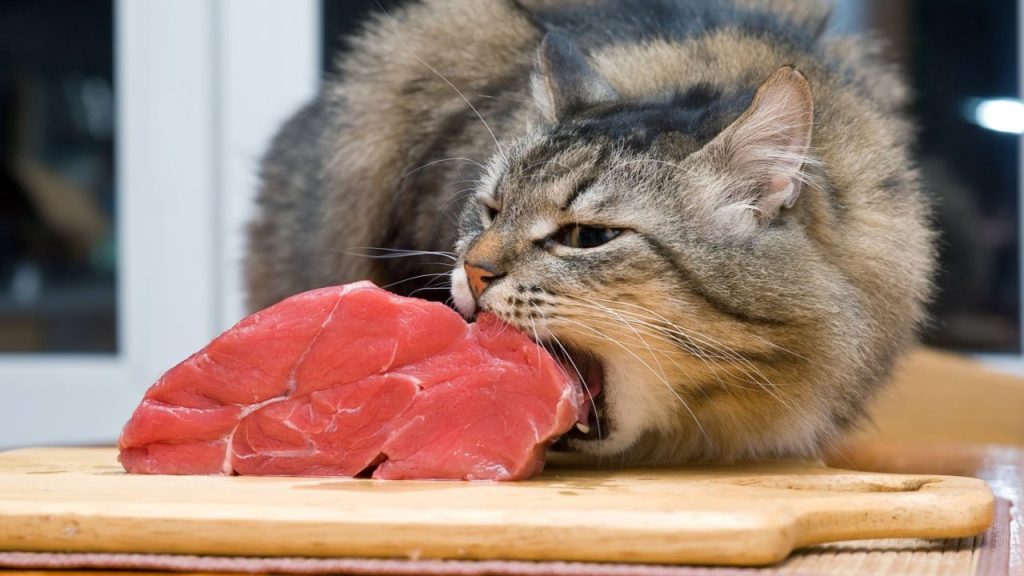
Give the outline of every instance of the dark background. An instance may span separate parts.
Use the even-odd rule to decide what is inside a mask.
[[[116,252],[114,186],[114,104],[113,3],[109,0],[1,0],[0,5],[0,352],[116,352]]]

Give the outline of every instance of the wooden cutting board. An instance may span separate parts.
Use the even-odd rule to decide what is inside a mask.
[[[750,565],[782,561],[794,548],[831,541],[897,537],[947,538],[972,536],[988,528],[994,513],[993,495],[983,481],[959,477],[857,473],[804,464],[780,463],[733,469],[656,469],[605,471],[550,467],[542,476],[520,483],[478,483],[427,481],[382,481],[324,478],[138,476],[125,474],[116,461],[116,449],[50,448],[0,452],[0,550],[158,553],[277,556],[335,556],[553,560]]]

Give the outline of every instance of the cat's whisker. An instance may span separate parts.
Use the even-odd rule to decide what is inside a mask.
[[[615,301],[597,298],[608,302],[626,305],[639,309],[649,314],[648,319],[656,319],[666,324],[671,330],[666,330],[662,327],[655,327],[658,329],[669,332],[674,332],[679,335],[688,340],[694,340],[707,345],[713,350],[725,353],[728,357],[745,362],[753,368],[753,364],[740,354],[707,335],[698,334],[692,331],[687,330],[654,311],[650,309],[640,305],[622,301]],[[768,340],[758,337],[762,340]]]
[[[454,257],[454,252],[442,251],[415,250],[407,249],[400,249],[385,247],[364,246],[366,247],[357,247],[356,249],[381,251],[385,252],[394,253],[410,254],[415,255],[421,254],[436,255],[443,255],[451,257]]]
[[[660,327],[663,332],[667,332],[671,337],[675,338],[680,342],[691,342],[695,341],[709,347],[715,353],[711,355],[705,353],[697,355],[700,357],[723,362],[730,366],[734,366],[740,369],[750,382],[762,387],[768,385],[774,388],[778,388],[763,371],[752,362],[734,350],[719,343],[710,337],[706,337],[692,331],[683,331],[678,328],[669,332]]]
[[[687,340],[676,337],[662,326],[646,321],[634,315],[622,310],[617,310],[618,314],[628,317],[631,321],[639,324],[645,327],[650,331],[660,336],[662,340],[666,342],[682,348],[692,355],[702,360],[716,360],[725,358],[700,349]],[[601,311],[606,310],[609,308],[594,302],[587,304],[582,304],[587,300],[577,297],[578,300],[577,305],[588,307]]]
[[[452,157],[439,159],[426,163],[400,175],[395,181],[400,181],[424,169],[443,163],[455,161],[462,161],[471,163],[482,169],[486,169],[486,166],[479,162],[473,159],[464,157]]]
[[[481,184],[480,180],[462,180],[450,182],[444,185],[442,189],[447,189],[456,186],[463,186],[467,184],[471,184],[470,186],[461,188],[450,195],[445,201],[445,205],[450,204],[454,199],[461,198],[467,198],[475,195],[478,191]]]
[[[711,441],[710,437],[699,420],[695,413],[685,400],[671,385],[665,378],[661,376],[645,361],[631,349],[620,342],[585,324],[561,316],[558,320],[567,322],[581,327],[610,342],[621,348],[644,366],[662,382],[671,394],[675,397],[691,416],[701,433],[710,444]]]
[[[541,345],[541,341],[538,334],[534,317],[532,313],[530,313],[527,315],[530,320],[532,331],[534,338],[533,337],[534,342],[538,344],[537,357],[537,365],[540,366],[542,361],[541,353],[540,349]]]
[[[773,348],[778,351],[789,355],[793,357],[823,369],[828,367],[813,359],[800,354],[780,345],[779,344],[761,336],[754,334],[749,335],[760,341],[766,345]]]
[[[421,292],[430,291],[450,291],[451,287],[449,286],[441,286],[439,287],[422,287],[415,290],[410,293],[409,296],[412,297]]]
[[[792,408],[788,403],[769,388],[775,389],[779,388],[756,365],[724,346],[716,347],[726,355],[710,357],[703,354],[696,354],[695,356],[703,361],[707,358],[723,361],[726,365],[738,368],[748,380],[747,381],[758,386],[762,390],[770,395],[783,405]],[[694,335],[687,333],[687,339],[693,339]],[[704,363],[711,369],[713,369],[706,360]],[[720,376],[718,382],[722,382]]]
[[[689,370],[682,366],[678,362],[669,351],[658,348],[657,351],[662,353],[677,369],[679,373],[684,375],[698,391],[699,390],[706,398],[709,397],[706,391],[692,376]],[[690,350],[686,350],[692,355],[705,365],[712,376],[716,378],[720,385],[724,387],[738,387],[747,390],[747,388],[723,381],[718,370],[700,355]],[[667,338],[659,332],[645,326],[638,328],[653,337],[669,344],[675,344],[686,349],[686,344]],[[585,318],[591,322],[601,322],[601,320],[593,315],[590,315]],[[578,301],[575,305],[600,311],[601,309],[581,304]],[[616,324],[621,324],[619,320]]]
[[[661,382],[665,385],[668,390],[680,403],[689,414],[700,431],[702,435],[710,444],[711,440],[696,414],[682,396],[665,380],[661,378]],[[653,374],[658,377],[658,373],[649,365],[645,362],[634,352],[624,345],[604,335],[599,331],[585,324],[573,321],[569,322],[578,325],[599,336],[604,336],[607,340],[620,347],[642,364]],[[573,332],[586,337],[587,333],[571,328],[567,329]],[[562,320],[569,320],[564,318]]]
[[[782,405],[793,411],[794,413],[798,412],[796,408],[788,402],[776,391],[779,387],[753,363],[725,347],[720,347],[731,356],[724,360],[730,365],[735,366],[747,377],[749,382],[757,386]],[[611,308],[604,306],[599,306],[594,308],[596,309],[614,313]],[[712,368],[701,355],[695,355],[700,359],[710,368]],[[650,323],[642,322],[654,329],[660,328]],[[638,308],[644,308],[641,306],[637,305]],[[722,382],[721,377],[718,382]]]
[[[602,431],[600,423],[600,419],[597,415],[597,408],[596,401],[588,386],[581,372],[566,348],[556,334],[551,334],[553,342],[561,349],[564,356],[569,362],[579,379],[588,398],[595,415],[595,424],[598,441],[603,439]],[[534,309],[539,312],[543,318],[547,321],[547,315],[537,307],[531,306],[531,313]],[[560,368],[563,366],[559,363]]]
[[[405,278],[380,287],[386,290],[399,285],[412,281],[424,278],[431,278],[436,280],[439,277],[448,277],[449,273],[426,273]]]
[[[373,260],[393,260],[403,258],[422,258],[433,255],[451,259],[451,261],[445,261],[423,260],[417,261],[415,265],[423,269],[429,269],[433,268],[443,270],[437,274],[449,274],[457,260],[452,257],[437,253],[385,254],[368,254],[359,252],[325,249],[325,252],[331,254],[340,254]]]
[[[456,263],[458,259],[453,252],[414,250],[397,249],[381,247],[357,247],[352,250],[372,250],[386,253],[384,254],[370,254],[348,251],[344,251],[343,253],[355,256],[359,256],[369,258],[383,259],[409,257],[426,256],[437,256],[445,258]]]
[[[492,315],[500,321],[501,327],[497,335],[499,336],[503,334],[506,329],[511,326],[515,327],[511,322],[498,313],[492,312]],[[477,315],[481,312],[478,308]]]
[[[706,390],[697,382],[688,369],[680,364],[672,353],[676,350],[668,350],[660,348],[653,348],[647,344],[648,350],[659,353],[676,368],[677,372],[687,378],[691,384],[693,389],[698,391],[707,398],[710,398]],[[641,326],[638,330],[642,331],[653,338],[673,345],[675,342],[668,339],[659,333],[648,328]],[[698,356],[698,359],[706,365],[711,373],[719,382],[724,387],[729,387],[708,362]],[[605,324],[618,325],[623,323],[623,321],[604,321],[594,315],[590,315],[585,318],[590,322],[596,322]]]
[[[580,304],[578,297],[569,297],[568,300],[573,301],[574,304],[579,305],[601,312],[609,312],[618,317],[618,321],[612,325],[624,325],[634,332],[638,338],[643,338],[637,333],[636,328],[610,308],[603,306],[588,304]],[[643,330],[648,335],[666,343],[675,344],[675,342],[668,339],[656,331],[648,330]],[[671,352],[671,350],[656,348],[652,348],[647,342],[643,342],[645,346],[652,351],[656,350],[663,353]],[[595,320],[600,320],[600,316],[596,317],[588,317],[588,319]]]
[[[557,336],[551,333],[553,340],[561,349],[565,357],[570,363],[577,375],[594,411],[595,416],[594,420],[598,441],[602,440],[603,436],[595,398],[587,386],[584,378],[579,369],[566,349]],[[530,308],[527,315],[531,322],[532,329],[534,336],[534,341],[538,346],[547,348],[539,338],[535,320],[535,312],[539,312],[543,318],[547,317],[536,305],[528,304]],[[561,363],[557,363],[560,370],[565,371]],[[538,349],[538,365],[540,362],[540,352]]]
[[[684,376],[696,390],[706,398],[710,398],[707,391],[693,377],[688,369],[680,365],[673,354],[679,348],[667,349],[652,346],[638,333],[642,331],[652,338],[672,344],[676,342],[657,332],[643,326],[638,329],[625,319],[609,322],[613,325],[627,325],[635,333],[657,362],[657,352],[675,366],[678,373]],[[728,387],[716,370],[704,359],[696,357],[700,362],[706,365],[722,386]],[[602,323],[601,319],[590,316],[587,321]],[[594,306],[593,310],[601,310]],[[604,320],[603,324],[610,324]]]
[[[452,286],[450,273],[444,273],[431,279],[422,287],[416,290],[413,294],[420,290],[446,290],[451,291]]]
[[[457,199],[470,197],[476,194],[478,188],[474,187],[468,188],[463,188],[457,191],[451,195],[451,197],[446,200],[446,205]]]
[[[672,358],[672,353],[677,352],[680,347],[703,363],[709,368],[707,369],[714,371],[714,368],[709,364],[705,358],[692,350],[687,349],[686,343],[668,337],[659,331],[639,323],[639,326],[627,320],[610,320],[604,321],[597,317],[590,315],[585,318],[590,321],[603,322],[614,326],[623,325],[627,325],[632,331],[640,331],[654,339],[665,343],[674,347],[668,349],[651,347],[648,343],[646,347],[653,352],[659,352],[673,363],[681,371],[685,370],[676,360]],[[597,311],[602,311],[604,309],[576,303],[577,306]]]
[[[642,310],[649,313],[649,315],[640,315],[619,309],[619,312],[628,315],[633,318],[640,319],[655,320],[663,323],[663,325],[648,323],[652,328],[667,334],[671,334],[675,331],[678,336],[683,337],[681,341],[677,340],[695,354],[710,358],[714,357],[712,354],[696,345],[689,336],[689,333],[674,323],[663,316],[652,311],[642,306],[623,301],[610,300],[598,298],[598,300],[615,304],[621,304],[631,306]]]
[[[450,80],[417,54],[408,44],[394,19],[379,0],[375,0],[375,2],[384,15],[402,46],[407,50],[407,52],[455,91],[472,111],[476,116],[490,135],[495,145],[498,154],[508,163],[508,158],[503,149],[494,132],[479,111],[465,95],[462,91],[457,88]]]
[[[460,189],[443,201],[435,216],[435,234],[440,234],[440,230],[439,226],[442,216],[452,227],[458,227],[459,210],[453,210],[450,208],[459,203],[466,202],[471,198],[477,194],[477,187]]]
[[[435,233],[440,233],[438,225],[442,217],[446,219],[452,226],[457,226],[459,215],[457,210],[450,210],[455,204],[466,201],[477,194],[477,189],[475,188],[467,188],[459,190],[443,201],[435,216]]]
[[[636,328],[629,322],[625,320],[613,310],[607,307],[603,307],[605,311],[615,316],[619,319],[620,323],[630,329],[641,343],[647,348],[662,374],[663,379],[667,379],[664,369],[651,347]]]

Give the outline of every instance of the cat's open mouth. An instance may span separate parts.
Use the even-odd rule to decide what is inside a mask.
[[[561,439],[560,444],[567,439],[580,440],[599,440],[608,436],[609,428],[604,402],[605,370],[601,359],[591,354],[569,347],[557,346],[546,346],[560,363],[567,373],[574,377],[579,378],[584,389],[584,405],[576,426]]]

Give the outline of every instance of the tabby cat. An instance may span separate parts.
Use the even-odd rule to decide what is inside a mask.
[[[899,354],[914,340],[931,293],[934,252],[928,210],[909,151],[913,130],[904,114],[908,91],[872,41],[826,34],[828,10],[816,3],[793,0],[419,0],[373,16],[337,60],[336,75],[280,130],[263,162],[258,217],[250,227],[247,269],[251,308],[257,309],[301,290],[367,278],[401,292],[449,300],[464,316],[490,311],[545,344],[586,381],[595,418],[563,438],[565,448],[625,463],[725,462],[757,458],[816,454],[863,416],[865,402],[882,384]]]

